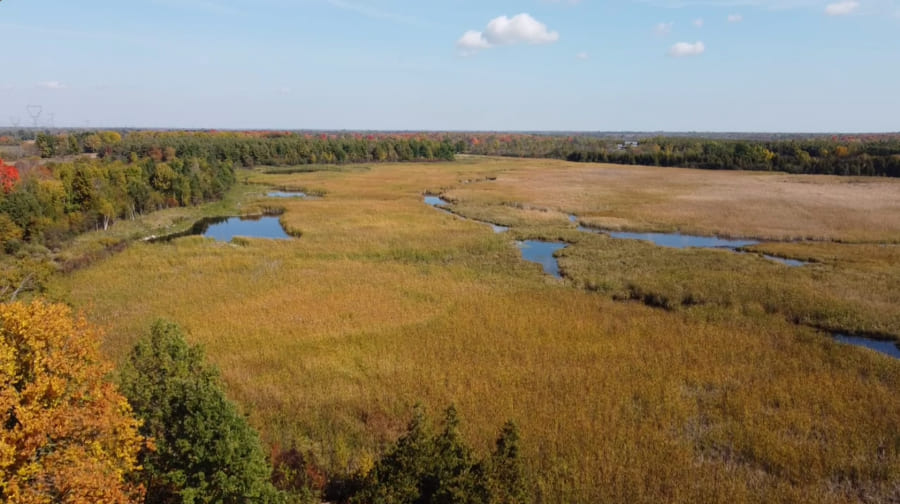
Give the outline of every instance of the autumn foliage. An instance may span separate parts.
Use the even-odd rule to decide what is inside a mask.
[[[141,501],[142,488],[128,482],[128,475],[137,469],[137,455],[144,443],[137,430],[140,425],[127,402],[105,378],[111,368],[100,358],[98,350],[98,333],[81,318],[74,318],[67,306],[35,302],[31,304],[14,303],[0,305],[0,410],[3,414],[0,432],[0,501],[11,503],[120,503]]]
[[[19,171],[13,166],[5,164],[1,158],[0,160],[0,186],[4,193],[9,193],[15,184],[19,179]]]

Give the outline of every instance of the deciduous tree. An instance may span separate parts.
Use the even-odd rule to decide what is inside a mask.
[[[13,166],[5,164],[1,158],[0,160],[0,187],[4,193],[9,193],[15,184],[19,179],[19,171]]]
[[[140,486],[128,482],[127,476],[137,470],[137,455],[144,441],[138,433],[139,424],[127,402],[105,378],[111,367],[98,356],[98,333],[81,318],[74,318],[66,306],[35,302],[31,304],[0,304],[0,413],[2,420],[0,431],[0,501],[11,503],[115,503],[138,502],[142,495]]]

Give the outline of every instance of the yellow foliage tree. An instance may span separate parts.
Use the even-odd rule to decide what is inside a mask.
[[[141,501],[143,490],[129,481],[129,474],[138,469],[136,456],[145,442],[138,432],[139,424],[126,400],[106,378],[111,368],[100,356],[98,351],[99,335],[83,318],[74,318],[67,306],[35,302],[30,304],[16,303],[0,304],[0,458],[0,501],[11,503],[120,503]]]

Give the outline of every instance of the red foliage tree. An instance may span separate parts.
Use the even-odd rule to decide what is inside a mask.
[[[4,193],[9,193],[15,184],[19,179],[19,172],[14,166],[5,164],[1,158],[0,160],[0,185]]]

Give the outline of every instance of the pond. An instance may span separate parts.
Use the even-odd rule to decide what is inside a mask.
[[[527,261],[537,263],[542,265],[544,272],[557,278],[561,278],[558,262],[553,254],[557,251],[566,247],[566,243],[540,241],[536,240],[525,240],[527,241],[517,242],[517,246],[520,248],[523,258]]]
[[[218,241],[229,242],[236,236],[252,238],[281,239],[288,239],[292,238],[284,230],[278,217],[269,216],[251,218],[233,217],[209,224],[201,233],[204,237],[212,238]]]
[[[833,335],[836,342],[865,348],[888,355],[894,358],[900,359],[900,348],[895,341],[884,341],[861,337],[844,335],[844,334],[837,333]]]
[[[778,262],[790,267],[801,267],[807,264],[807,262],[793,259],[788,259],[770,255],[765,255],[764,253],[763,257],[770,260]]]
[[[450,205],[450,203],[442,198],[437,196],[425,196],[424,201],[427,205],[432,206],[446,205]]]
[[[307,198],[308,196],[305,192],[295,191],[271,191],[267,193],[267,197],[278,198]]]
[[[152,243],[167,242],[181,237],[199,235],[219,241],[229,242],[236,236],[251,238],[280,239],[284,240],[292,238],[284,230],[278,217],[272,216],[254,217],[222,217],[204,218],[197,222],[189,229],[185,231],[148,239]]]

